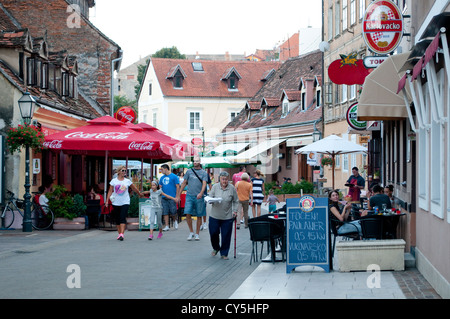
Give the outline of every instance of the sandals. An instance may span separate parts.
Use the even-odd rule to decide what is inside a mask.
[[[214,250],[211,252],[211,256],[213,256],[213,257],[217,255],[218,251],[219,250]]]

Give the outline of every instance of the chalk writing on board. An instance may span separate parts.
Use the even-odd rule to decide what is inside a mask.
[[[308,208],[313,207],[313,210],[308,210],[302,209],[302,199],[298,202],[294,202],[287,204],[287,249],[288,253],[287,264],[287,270],[296,266],[307,265],[318,265],[328,270],[329,258],[329,248],[328,250],[329,234],[328,221],[326,201],[321,198],[315,198],[315,205],[308,206]]]

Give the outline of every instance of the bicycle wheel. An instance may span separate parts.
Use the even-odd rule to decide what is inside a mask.
[[[15,217],[13,210],[8,206],[6,207],[5,207],[2,217],[3,217],[1,223],[3,228],[4,227],[6,229],[10,228],[14,221],[14,217]]]
[[[33,203],[32,208],[31,216],[32,222],[32,227],[37,230],[44,230],[48,229],[53,225],[54,219],[54,213],[47,206],[45,209],[38,207],[36,207]]]

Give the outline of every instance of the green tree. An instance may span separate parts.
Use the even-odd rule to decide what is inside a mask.
[[[158,58],[175,59],[186,59],[186,56],[183,54],[181,54],[176,46],[172,46],[171,48],[163,48],[152,54],[152,57]],[[138,83],[135,87],[136,101],[138,98],[139,92],[141,88],[145,74],[146,68],[150,60],[146,60],[146,63],[138,66],[138,75],[137,77]]]
[[[163,48],[153,54],[152,57],[158,58],[177,59],[186,59],[186,57],[185,55],[180,53],[177,47],[173,46],[170,48]]]
[[[138,98],[139,92],[141,88],[142,83],[145,75],[145,71],[147,66],[149,62],[149,60],[147,59],[145,64],[138,65],[138,72],[137,79],[138,83],[135,87],[136,101]]]

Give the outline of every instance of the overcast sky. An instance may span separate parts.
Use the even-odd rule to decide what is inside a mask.
[[[176,46],[182,54],[223,54],[227,51],[231,54],[249,54],[254,53],[256,49],[271,49],[302,28],[310,27],[321,28],[321,0],[263,0],[255,1],[233,0],[128,0],[96,0],[96,5],[90,12],[90,19],[92,23],[124,50],[123,68],[150,54],[154,53],[162,48]]]

